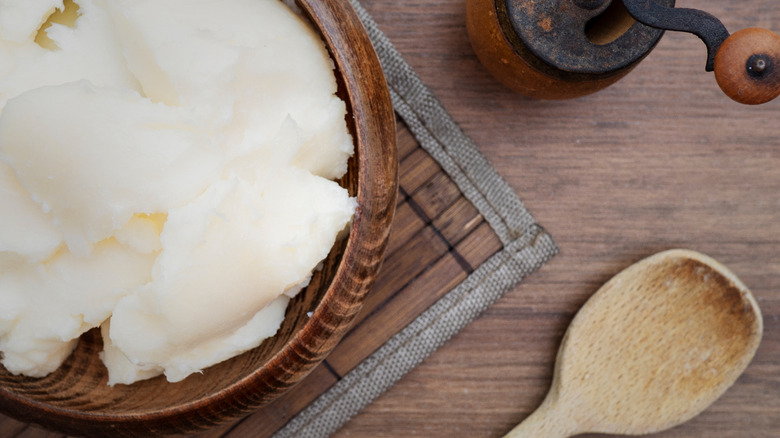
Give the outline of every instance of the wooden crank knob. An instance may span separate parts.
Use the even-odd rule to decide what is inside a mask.
[[[780,36],[766,29],[754,28],[747,28],[734,33],[725,40],[715,56],[714,71],[717,83],[723,92],[732,99],[740,103],[754,105],[768,102],[780,95]]]

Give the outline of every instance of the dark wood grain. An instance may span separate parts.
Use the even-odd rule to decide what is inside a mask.
[[[107,374],[98,356],[102,343],[97,329],[83,336],[76,351],[57,371],[42,379],[13,376],[4,369],[0,370],[0,410],[25,422],[37,423],[62,432],[90,436],[151,435],[190,432],[219,424],[267,404],[301,380],[319,364],[349,328],[376,276],[388,238],[397,196],[397,159],[395,147],[395,118],[381,68],[367,35],[355,12],[347,2],[303,1],[299,4],[320,32],[335,61],[340,94],[348,106],[347,122],[355,140],[355,153],[341,182],[357,200],[358,206],[349,234],[336,245],[305,291],[290,303],[285,319],[276,336],[267,340],[258,348],[174,384],[161,377],[128,385],[107,386]],[[38,429],[24,429],[20,434],[37,433]]]

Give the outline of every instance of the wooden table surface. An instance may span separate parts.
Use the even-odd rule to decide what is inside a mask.
[[[755,358],[739,381],[707,411],[682,426],[654,435],[660,437],[780,437],[780,122],[780,100],[756,108],[733,103],[720,92],[711,73],[704,72],[705,47],[695,36],[668,32],[654,51],[626,78],[600,93],[574,101],[535,102],[510,92],[490,77],[475,58],[465,32],[465,0],[361,0],[363,4],[397,48],[557,242],[561,253],[512,291],[338,432],[336,437],[500,437],[537,407],[548,390],[558,345],[575,312],[605,281],[633,262],[664,249],[683,247],[706,253],[732,269],[753,292],[764,314],[764,337]],[[730,31],[756,26],[780,32],[780,4],[775,0],[678,0],[677,6],[704,9],[721,19]],[[0,418],[0,430],[22,438],[60,436]]]
[[[704,71],[706,52],[700,40],[689,34],[667,33],[654,51],[627,77],[600,93],[573,101],[555,102],[532,101],[507,91],[487,74],[473,54],[464,28],[465,0],[361,0],[364,5],[405,58],[554,238],[561,252],[343,428],[336,436],[387,437],[499,437],[528,415],[542,400],[550,383],[555,355],[564,331],[578,308],[610,277],[637,260],[666,248],[683,247],[707,253],[728,266],[751,288],[764,314],[764,339],[751,365],[737,383],[708,410],[688,423],[656,436],[663,437],[780,437],[780,100],[760,107],[744,107],[723,96],[710,73]],[[748,27],[764,27],[780,33],[780,4],[775,0],[677,0],[677,6],[703,9],[720,18],[731,32]]]

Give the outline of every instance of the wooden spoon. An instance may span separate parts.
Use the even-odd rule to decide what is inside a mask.
[[[760,310],[749,290],[724,266],[707,256],[689,250],[670,250],[652,256],[629,267],[607,282],[579,311],[567,331],[558,354],[551,389],[541,406],[505,437],[565,437],[587,432],[637,435],[657,432],[685,422],[703,411],[732,385],[750,362],[760,342],[763,326]]]

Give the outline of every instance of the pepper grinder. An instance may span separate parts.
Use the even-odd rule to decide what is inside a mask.
[[[706,71],[713,71],[718,85],[727,96],[740,103],[754,105],[768,102],[780,95],[780,36],[766,29],[750,28],[731,34],[715,16],[699,10],[675,7],[675,0],[467,0],[467,27],[470,40],[479,60],[492,75],[509,88],[529,97],[541,99],[570,99],[593,93],[613,84],[631,71],[656,45],[666,30],[689,32],[698,36],[707,46]]]

